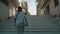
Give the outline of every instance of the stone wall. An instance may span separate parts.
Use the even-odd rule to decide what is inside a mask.
[[[50,15],[54,15],[52,16],[57,15],[58,17],[59,9],[60,6],[59,5],[55,7],[54,4],[54,0],[50,0],[49,7],[50,5]]]
[[[8,15],[9,11],[9,7],[7,7],[4,3],[0,2],[0,19],[2,20],[7,19],[9,14]]]

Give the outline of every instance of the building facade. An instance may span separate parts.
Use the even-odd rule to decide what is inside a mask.
[[[21,2],[21,5],[23,9],[23,10],[26,14],[28,12],[28,8],[27,1],[22,0],[24,1]]]
[[[18,0],[0,0],[0,20],[5,20],[9,17],[11,17],[15,15],[15,11],[16,9],[19,5],[19,4]]]
[[[10,0],[9,3],[9,16],[12,17],[10,16],[15,16],[16,7],[17,9],[19,5],[19,4],[18,0]]]
[[[58,15],[56,16],[60,15],[60,9],[59,11],[60,5],[60,0],[37,0],[38,4],[37,9],[39,15],[53,15],[51,16]]]

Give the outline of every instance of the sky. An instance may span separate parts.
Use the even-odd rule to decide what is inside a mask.
[[[36,2],[35,4],[36,0],[27,0],[28,4],[28,11],[30,14],[31,15],[36,15]]]
[[[28,6],[28,11],[30,14],[31,15],[36,15],[36,0],[27,0]],[[18,0],[20,1],[22,0]]]

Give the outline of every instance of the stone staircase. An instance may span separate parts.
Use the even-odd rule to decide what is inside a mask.
[[[24,34],[58,34],[56,33],[60,34],[60,22],[58,21],[57,23],[57,20],[55,20],[48,17],[50,16],[29,16],[28,14],[27,18],[28,22],[28,27],[25,27],[25,29]],[[16,32],[16,28],[13,21],[15,20],[12,19],[8,19],[10,20],[6,20],[0,23],[0,34],[18,34]]]

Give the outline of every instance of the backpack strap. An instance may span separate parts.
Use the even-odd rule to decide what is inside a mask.
[[[16,22],[17,17],[20,12],[18,12],[15,19],[15,24]]]

